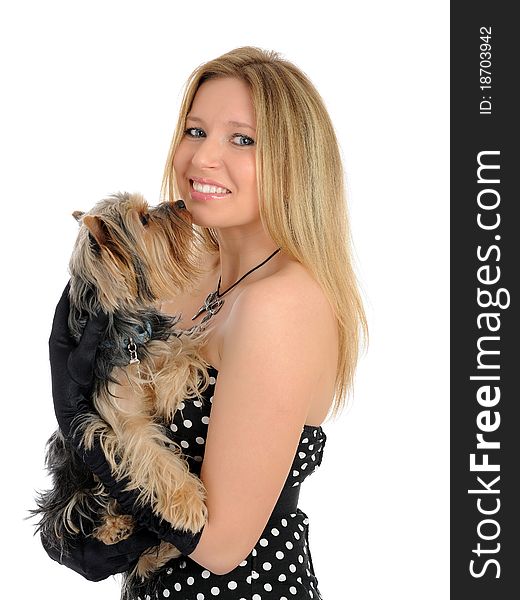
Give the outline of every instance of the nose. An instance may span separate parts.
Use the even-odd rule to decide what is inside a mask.
[[[192,164],[196,167],[201,169],[208,168],[214,168],[220,166],[222,159],[222,147],[220,141],[215,137],[206,137],[199,140],[196,146],[196,149],[192,157]]]

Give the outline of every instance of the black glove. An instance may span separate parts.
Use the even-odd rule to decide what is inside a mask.
[[[97,436],[89,450],[80,444],[81,435],[75,435],[78,422],[77,418],[86,413],[94,413],[95,409],[90,401],[94,379],[94,370],[97,347],[101,341],[108,322],[108,315],[100,314],[88,320],[80,341],[77,346],[70,335],[68,327],[69,301],[69,284],[67,284],[56,309],[49,342],[52,384],[54,407],[60,429],[69,439],[82,460],[102,482],[110,496],[116,499],[126,514],[132,514],[139,524],[154,532],[163,540],[175,545],[181,553],[187,555],[193,552],[200,538],[202,530],[194,534],[175,529],[167,522],[154,513],[150,507],[141,505],[138,501],[139,490],[126,490],[128,479],[116,480],[106,459]]]
[[[70,284],[66,285],[56,309],[49,341],[49,350],[51,369],[52,390],[55,413],[60,429],[67,438],[73,438],[73,420],[85,413],[94,412],[90,400],[94,379],[94,371],[96,352],[98,346],[101,341],[108,323],[108,317],[107,313],[101,313],[95,317],[88,320],[79,344],[75,344],[69,332],[68,323],[68,317],[70,308],[69,295]]]
[[[46,544],[45,536],[41,536],[42,545],[49,556],[57,562],[75,571],[90,581],[100,581],[112,575],[130,570],[144,551],[159,544],[161,540],[153,533],[143,528],[137,530],[128,538],[112,545],[107,545],[94,538],[88,537],[77,537],[74,545],[67,554],[61,554],[59,549]]]

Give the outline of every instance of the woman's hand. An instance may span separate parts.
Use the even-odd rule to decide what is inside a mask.
[[[45,537],[41,536],[42,545],[49,556],[57,562],[75,571],[90,581],[100,581],[112,575],[130,570],[143,552],[152,547],[157,546],[160,542],[159,538],[153,533],[143,528],[139,528],[130,537],[112,545],[106,545],[95,538],[78,536],[75,540],[75,546],[66,554],[61,554],[58,548],[47,545]]]
[[[108,324],[108,314],[101,313],[89,319],[87,323],[79,344],[76,344],[69,333],[68,318],[70,308],[69,295],[70,284],[67,284],[57,305],[49,341],[49,350],[51,369],[52,391],[55,413],[60,429],[66,437],[70,438],[75,419],[82,414],[93,410],[90,398],[93,386],[96,351]]]

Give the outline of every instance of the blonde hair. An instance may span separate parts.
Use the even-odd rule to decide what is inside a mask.
[[[265,229],[277,246],[308,269],[319,283],[330,302],[338,322],[339,340],[333,416],[337,416],[345,404],[345,398],[352,387],[362,339],[366,343],[368,339],[367,323],[351,260],[351,245],[343,168],[335,132],[322,98],[306,75],[293,64],[283,59],[276,52],[248,46],[235,49],[196,68],[187,80],[177,124],[169,150],[161,189],[162,197],[173,201],[179,197],[173,166],[174,156],[183,136],[186,118],[198,89],[205,80],[232,76],[243,81],[249,86],[256,117],[256,167],[260,217]],[[194,226],[201,235],[203,249],[211,253],[218,251],[218,238],[213,228]]]

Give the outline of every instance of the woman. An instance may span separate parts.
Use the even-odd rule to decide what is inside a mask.
[[[153,580],[150,587],[127,597],[143,598],[151,589],[161,597],[247,599],[303,597],[321,598],[308,544],[308,518],[297,506],[299,485],[320,462],[326,437],[321,426],[330,411],[337,415],[352,384],[361,335],[366,332],[366,322],[351,264],[342,165],[333,127],[319,94],[301,71],[274,53],[249,47],[239,48],[197,68],[188,80],[163,179],[163,192],[172,202],[182,197],[202,238],[200,253],[205,272],[190,294],[163,302],[163,311],[183,314],[179,326],[189,329],[210,313],[214,327],[204,351],[214,377],[203,408],[187,402],[184,410],[177,413],[171,429],[186,451],[193,472],[199,473],[207,491],[208,521],[200,535],[190,538],[183,555],[169,563]],[[135,558],[127,544],[122,549],[122,561]],[[137,535],[134,554],[141,550]]]

